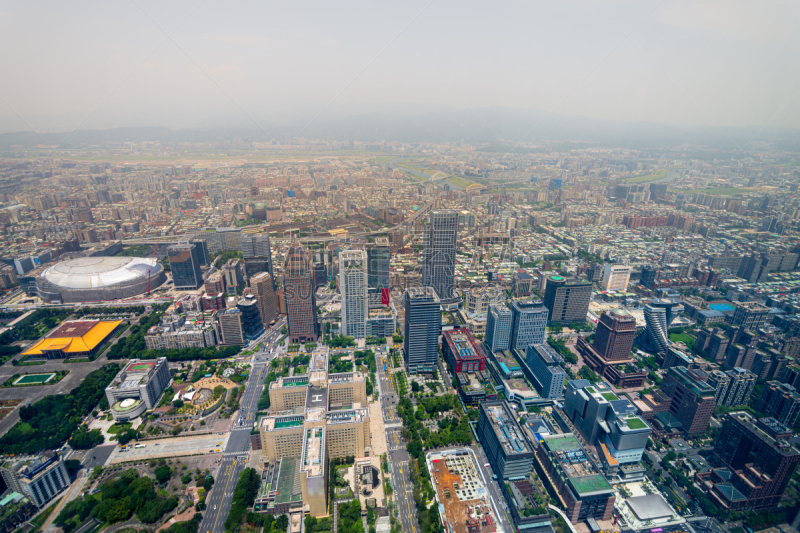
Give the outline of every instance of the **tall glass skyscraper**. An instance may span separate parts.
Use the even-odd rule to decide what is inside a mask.
[[[368,279],[369,307],[374,308],[383,306],[381,302],[381,290],[385,288],[390,288],[390,250],[388,238],[378,236],[375,240],[375,244],[367,249]]]
[[[509,349],[511,337],[512,319],[512,311],[502,304],[490,304],[488,309],[487,318],[487,324],[485,337],[485,341],[487,345],[492,352],[504,351]]]
[[[455,299],[454,284],[455,258],[457,242],[458,216],[457,212],[453,210],[434,210],[430,212],[429,223],[425,226],[423,239],[422,276],[422,285],[433,288],[441,301],[446,302]]]
[[[203,280],[200,267],[200,259],[196,244],[177,244],[170,245],[167,249],[174,286],[176,290],[195,290],[203,285]]]
[[[250,234],[246,233],[241,236],[241,242],[245,268],[245,274],[248,279],[260,272],[268,272],[274,283],[273,263],[271,253],[271,245],[268,233],[256,233]]]
[[[339,287],[341,294],[341,311],[343,334],[357,338],[366,338],[366,322],[369,312],[367,296],[367,252],[363,250],[347,250],[339,253]]]
[[[284,292],[286,307],[290,342],[299,342],[316,341],[318,337],[318,328],[314,287],[310,267],[310,259],[306,251],[296,239],[289,247],[283,269]]]
[[[440,301],[434,289],[430,287],[408,288],[404,295],[404,306],[405,312],[403,349],[408,372],[412,374],[423,373],[432,373],[437,368],[439,352],[439,337],[441,333],[441,320]]]
[[[537,345],[544,344],[546,336],[546,329],[549,313],[543,302],[538,300],[529,302],[514,301],[511,305],[513,315],[510,347],[519,351],[522,354],[526,353],[528,345]]]

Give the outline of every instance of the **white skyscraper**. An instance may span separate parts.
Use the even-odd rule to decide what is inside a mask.
[[[347,250],[339,253],[339,286],[341,294],[341,311],[343,334],[357,338],[366,338],[366,321],[369,315],[368,296],[367,252],[363,250]]]

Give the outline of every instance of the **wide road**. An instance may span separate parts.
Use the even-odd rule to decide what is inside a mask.
[[[418,522],[416,506],[413,497],[413,485],[409,471],[411,458],[407,451],[405,441],[402,437],[402,430],[401,421],[396,413],[396,407],[399,401],[390,377],[384,374],[383,360],[386,356],[388,368],[388,351],[382,350],[376,354],[378,370],[378,379],[384,423],[390,426],[385,428],[388,458],[390,464],[392,484],[398,507],[399,517],[403,533],[418,533],[420,530]]]
[[[245,467],[250,450],[250,434],[258,409],[257,404],[262,392],[270,361],[274,354],[269,354],[270,348],[278,337],[274,335],[277,331],[279,337],[282,321],[278,321],[262,338],[266,341],[262,351],[255,353],[252,358],[252,368],[241,399],[239,412],[229,437],[215,482],[206,500],[206,510],[198,531],[208,533],[224,533],[224,524],[229,511],[233,494],[239,475]]]

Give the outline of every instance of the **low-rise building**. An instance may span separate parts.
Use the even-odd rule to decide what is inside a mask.
[[[456,374],[461,373],[472,373],[485,370],[486,366],[486,357],[481,347],[470,331],[466,329],[456,329],[442,332],[442,350],[444,358],[450,366],[452,372]]]
[[[72,320],[63,322],[59,327],[49,333],[22,353],[30,360],[43,359],[60,359],[91,358],[101,350],[122,324],[123,320]]]

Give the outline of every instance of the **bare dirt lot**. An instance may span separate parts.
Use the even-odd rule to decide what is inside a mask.
[[[467,522],[468,518],[480,533],[487,533],[495,531],[496,527],[492,518],[489,504],[484,501],[486,496],[474,498],[464,495],[474,491],[468,490],[469,482],[465,482],[461,475],[448,469],[445,459],[433,463],[434,470],[432,474],[435,481],[435,486],[439,496],[439,501],[444,505],[446,516],[455,533],[468,533],[469,529]],[[463,457],[468,462],[473,462],[472,457]],[[466,499],[459,499],[458,494],[462,495]],[[474,474],[477,476],[477,469]]]

